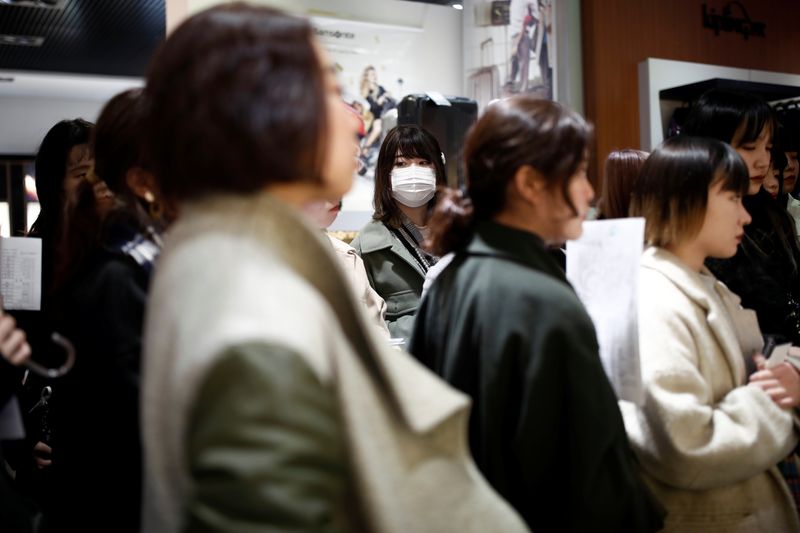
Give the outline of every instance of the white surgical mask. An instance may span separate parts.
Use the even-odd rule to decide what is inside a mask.
[[[412,165],[405,167],[393,169],[391,173],[392,195],[397,201],[406,206],[414,208],[424,205],[432,199],[435,193],[436,187],[436,176],[433,168]]]

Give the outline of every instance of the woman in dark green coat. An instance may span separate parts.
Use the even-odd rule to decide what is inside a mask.
[[[469,430],[471,450],[480,469],[495,488],[521,513],[533,531],[656,531],[662,526],[662,512],[637,475],[635,461],[628,444],[616,397],[602,369],[593,324],[556,262],[547,253],[546,246],[579,237],[594,193],[585,173],[591,128],[578,116],[555,103],[520,96],[491,105],[469,134],[465,146],[468,199],[453,191],[442,192],[430,224],[435,254],[454,252],[453,261],[443,269],[420,304],[410,346],[411,353],[453,385],[470,395],[474,403]]]
[[[427,226],[430,211],[435,203],[436,187],[445,184],[445,172],[443,156],[436,138],[429,132],[415,125],[402,125],[390,130],[381,147],[375,173],[374,208],[373,219],[361,230],[352,245],[363,259],[370,285],[387,302],[386,322],[392,337],[405,340],[410,336],[426,273],[438,259],[422,247],[428,231]]]

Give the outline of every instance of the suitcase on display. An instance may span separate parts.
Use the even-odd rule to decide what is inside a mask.
[[[449,187],[458,187],[464,184],[464,175],[460,156],[465,136],[469,128],[477,118],[478,109],[476,101],[468,98],[460,97],[445,97],[449,105],[440,105],[427,94],[412,94],[404,97],[398,107],[398,125],[409,124],[415,124],[427,130],[435,136],[445,155],[446,163],[447,182]]]

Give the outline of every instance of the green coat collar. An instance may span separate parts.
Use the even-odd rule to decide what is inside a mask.
[[[362,255],[386,249],[390,249],[394,253],[415,269],[422,277],[425,277],[425,273],[417,261],[399,240],[388,228],[383,222],[376,220],[371,220],[358,234],[356,247]]]

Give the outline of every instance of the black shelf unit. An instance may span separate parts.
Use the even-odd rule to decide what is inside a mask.
[[[800,97],[800,87],[776,84],[718,78],[712,79],[662,90],[659,94],[660,100],[672,100],[686,102],[694,102],[706,91],[712,89],[720,89],[754,94],[769,102]]]

